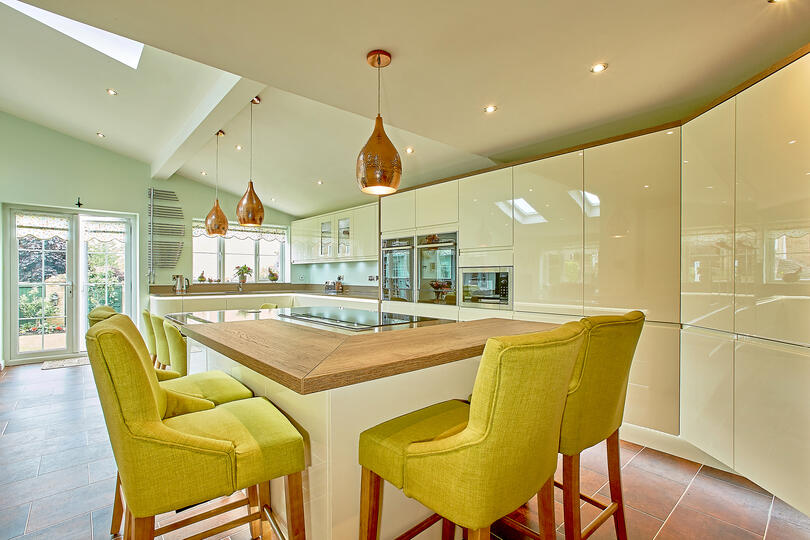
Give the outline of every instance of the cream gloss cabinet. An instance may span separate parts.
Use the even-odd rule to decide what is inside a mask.
[[[459,250],[467,250],[497,248],[511,248],[513,243],[513,220],[512,167],[497,170],[465,178],[459,181]]]
[[[415,227],[420,228],[458,223],[458,204],[459,200],[458,187],[459,181],[449,181],[415,190]]]
[[[582,266],[583,262],[583,215],[598,212],[599,206],[594,204],[592,194],[583,194],[583,152],[575,152],[517,166],[513,170],[514,194],[514,310],[519,311],[582,316],[583,312]]]
[[[385,232],[396,231],[406,229],[413,229],[415,226],[415,191],[408,191],[403,193],[399,193],[380,198],[381,210],[381,219],[380,226],[381,232]]]
[[[674,128],[584,150],[584,196],[591,208],[584,216],[585,251],[584,256],[584,310],[586,315],[622,313],[632,309],[643,309],[649,321],[679,323],[680,275],[680,128]]]
[[[810,386],[810,348],[753,338],[740,337],[736,342],[734,388],[734,469],[803,512],[810,513],[810,409],[808,390]]]
[[[291,261],[293,264],[318,261],[318,247],[319,223],[317,218],[306,218],[308,219],[297,220],[292,222],[290,227]]]
[[[378,204],[372,204],[359,207],[353,210],[352,231],[352,242],[353,258],[357,260],[376,260],[378,256],[379,245],[378,208]]]
[[[735,182],[735,99],[732,98],[684,125],[682,129],[682,200],[681,249],[681,323],[730,332],[734,331],[734,204]]]
[[[708,454],[730,467],[734,467],[734,351],[735,341],[734,334],[692,327],[687,327],[681,331],[681,436]]]
[[[737,333],[810,346],[810,97],[810,55],[807,55],[736,96],[737,170],[736,214],[736,306],[735,329]]]

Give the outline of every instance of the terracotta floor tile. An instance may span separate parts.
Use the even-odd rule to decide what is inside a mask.
[[[769,523],[766,535],[764,540],[810,540],[810,529],[803,528],[791,522],[772,517]]]
[[[810,516],[808,516],[799,511],[777,497],[774,500],[772,512],[772,517],[778,519],[787,521],[806,529],[810,529]]]
[[[629,540],[652,540],[663,524],[663,521],[645,513],[639,511],[626,505],[626,521]],[[590,538],[597,540],[616,540],[615,527],[613,518],[609,518]],[[583,530],[599,513],[599,509],[589,504],[585,504],[582,508],[581,512],[582,526]]]
[[[704,465],[700,470],[699,474],[713,477],[730,483],[742,487],[752,490],[767,496],[771,495],[768,491],[742,476]]]
[[[596,445],[587,449],[581,453],[580,458],[581,466],[587,468],[604,475],[607,475],[607,464],[606,443],[603,441]],[[620,440],[620,462],[623,467],[629,462],[641,451],[643,447],[629,442]]]
[[[721,520],[741,527],[759,535],[764,535],[771,504],[771,498],[717,479],[710,476],[698,475],[685,494],[680,505],[691,507]]]
[[[593,495],[598,491],[609,481],[607,476],[590,469],[580,466],[580,491],[588,495]],[[559,488],[555,488],[554,493],[555,500],[559,502],[563,502],[563,491]],[[555,480],[562,483],[562,466],[561,461],[555,473]]]
[[[34,531],[48,527],[60,522],[77,516],[86,514],[88,518],[86,523],[90,523],[90,512],[104,507],[110,504],[114,493],[115,483],[115,477],[68,491],[63,491],[47,497],[33,501],[27,527],[27,531]]]
[[[700,464],[655,450],[648,448],[644,448],[641,452],[636,455],[631,462],[633,466],[652,472],[669,479],[680,483],[686,485],[691,481],[700,468]]]
[[[24,533],[30,506],[30,502],[22,505],[0,510],[0,538],[7,539],[21,535]]]
[[[90,518],[90,514],[88,513],[57,524],[48,528],[29,533],[19,538],[25,540],[87,540],[92,538],[92,530]]]
[[[689,507],[679,505],[666,522],[655,540],[761,540],[762,536],[709,516]]]
[[[630,464],[622,470],[622,480],[625,503],[634,508],[662,520],[666,518],[678,502],[686,487],[679,483],[634,466]],[[609,489],[606,485],[598,494],[604,497],[609,497]]]
[[[535,531],[539,530],[539,524],[537,508],[537,497],[531,499],[528,503],[510,514],[509,517]],[[497,529],[502,532],[499,534],[504,540],[517,539],[522,538],[522,535],[513,529],[504,530],[504,526]],[[563,522],[564,518],[562,502],[555,501],[555,527],[559,527]]]

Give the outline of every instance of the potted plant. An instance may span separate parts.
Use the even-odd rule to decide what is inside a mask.
[[[278,281],[279,277],[279,273],[274,269],[269,267],[268,272],[268,277],[269,281],[274,282]]]
[[[240,265],[242,266],[237,266],[235,272],[236,276],[238,276],[239,282],[244,284],[247,280],[247,276],[252,275],[253,271],[249,266],[245,265]]]

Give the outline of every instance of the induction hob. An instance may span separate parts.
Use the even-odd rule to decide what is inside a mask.
[[[436,320],[435,318],[386,312],[369,311],[358,309],[335,307],[297,307],[277,313],[280,318],[288,318],[301,321],[339,327],[343,329],[358,331],[369,330],[380,327],[407,324]]]

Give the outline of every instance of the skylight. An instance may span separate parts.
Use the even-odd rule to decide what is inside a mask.
[[[138,68],[144,45],[143,44],[44,10],[16,0],[0,0],[1,3],[42,23],[134,69]]]
[[[577,190],[571,190],[567,192],[571,198],[581,207],[587,217],[600,217],[600,206],[601,202],[598,196],[590,192]]]
[[[540,215],[534,207],[523,198],[513,200],[499,201],[495,203],[498,208],[508,216],[512,217],[514,210],[514,217],[520,224],[533,224],[544,223],[548,221],[544,216]]]

